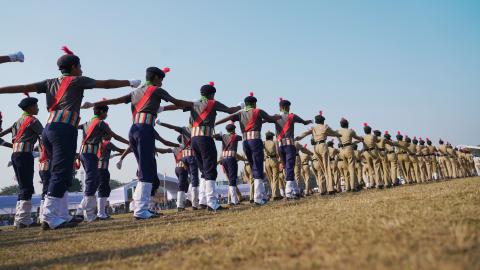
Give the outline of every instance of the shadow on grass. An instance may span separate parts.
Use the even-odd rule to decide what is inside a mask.
[[[160,243],[156,243],[135,247],[115,249],[100,251],[94,251],[76,254],[60,257],[44,260],[30,261],[26,261],[22,263],[6,265],[0,266],[0,270],[7,269],[30,269],[45,268],[57,264],[64,265],[78,265],[84,263],[90,264],[115,259],[126,259],[132,257],[139,256],[152,255],[161,256],[169,251],[179,247],[188,245],[189,246],[205,244],[218,237],[214,234],[202,238],[198,237],[187,238],[187,239],[172,240]]]

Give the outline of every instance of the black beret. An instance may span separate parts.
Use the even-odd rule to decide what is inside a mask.
[[[23,99],[22,99],[20,103],[17,105],[23,110],[24,110],[30,106],[37,104],[38,100],[39,99],[31,97],[27,97]]]
[[[229,123],[226,127],[226,130],[230,132],[230,131],[234,131],[236,128],[236,126],[235,125],[230,123],[230,125]]]
[[[325,117],[324,116],[319,114],[320,115],[315,116],[315,122],[318,124],[320,124],[324,122],[325,121]]]
[[[391,135],[389,133],[385,133],[387,134],[384,134],[384,138],[389,139],[391,139]]]
[[[244,100],[245,103],[250,103],[248,104],[256,103],[257,101],[256,97],[252,96],[247,96]]]
[[[375,136],[381,136],[381,131],[377,130],[374,130],[373,132]]]
[[[71,54],[64,54],[66,55],[62,55],[57,61],[57,65],[60,70],[67,68],[69,68],[72,66],[78,66],[80,63],[80,59],[78,56]]]
[[[216,93],[216,89],[213,82],[210,82],[210,83],[201,87],[200,92],[202,96],[207,96]]]
[[[161,78],[164,78],[165,76],[165,72],[159,68],[157,67],[149,67],[146,69],[146,73],[150,73],[156,75]]]
[[[279,106],[282,107],[287,107],[291,106],[291,102],[290,101],[281,99],[279,103]]]

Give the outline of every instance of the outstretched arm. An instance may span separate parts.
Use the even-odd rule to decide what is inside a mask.
[[[314,122],[311,120],[304,120],[300,117],[298,116],[294,117],[296,118],[295,121],[297,123],[301,123],[305,125],[311,124]]]
[[[14,86],[0,87],[0,94],[11,94],[18,93],[33,92],[37,92],[37,84],[29,84],[25,85],[18,85]]]
[[[234,121],[233,118],[235,118],[236,114],[232,114],[220,120],[215,123],[215,126],[225,123],[229,121]]]
[[[126,80],[95,80],[95,87],[93,88],[99,88],[108,89],[125,87],[130,86],[135,87],[139,84],[137,80],[132,81]]]
[[[179,147],[179,144],[175,143],[174,143],[163,138],[158,134],[159,133],[155,131],[155,139],[159,141],[163,144],[170,147]]]
[[[106,130],[106,132],[110,135],[115,139],[120,142],[127,144],[129,144],[129,141],[121,136],[112,131],[109,127]]]
[[[160,126],[162,126],[166,128],[171,129],[179,133],[183,132],[182,131],[182,128],[178,126],[173,125],[166,123],[162,122],[161,121]],[[165,108],[168,107],[167,105]],[[173,106],[175,106],[174,104]]]
[[[10,62],[24,62],[24,56],[22,52],[20,51],[13,54],[2,56],[0,56],[0,64]]]
[[[12,132],[12,128],[10,128],[12,127],[8,128],[5,130],[1,132],[0,133],[0,137],[2,137],[6,135],[7,134]]]
[[[311,128],[310,130],[308,130],[303,133],[295,138],[295,141],[299,141],[306,137],[306,136],[314,134],[313,133],[312,129]]]
[[[120,104],[127,103],[131,102],[131,98],[130,95],[126,95],[118,98],[104,100],[93,103],[89,102],[85,102],[81,107],[82,109],[86,109],[91,108],[96,106],[98,107],[110,105],[115,105]]]
[[[163,154],[169,153],[173,153],[173,150],[169,148],[157,148],[154,150],[158,153]]]

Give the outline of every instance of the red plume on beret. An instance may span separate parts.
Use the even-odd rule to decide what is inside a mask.
[[[24,92],[23,94],[28,97],[30,97],[30,96],[28,92]]]
[[[365,122],[363,123],[364,127],[367,127],[369,125],[367,124],[369,123]]]
[[[342,116],[341,121],[346,121],[347,119],[343,117]]]
[[[419,136],[419,140],[422,140],[421,136],[420,138]]]
[[[399,131],[397,131],[397,135],[401,135],[401,132]]]
[[[319,112],[320,117],[321,116],[323,116],[323,111],[321,109]]]
[[[162,71],[165,73],[166,73],[170,72],[170,68],[169,67],[165,67],[165,69],[164,67]]]
[[[210,81],[209,84],[210,86],[214,86],[216,84],[212,81]]]
[[[413,139],[416,140],[417,138],[415,135]]]
[[[429,141],[431,140],[427,137],[426,140]]]
[[[107,100],[107,98],[103,97],[102,100],[103,101]]]
[[[304,148],[307,148],[307,144],[304,144]]]
[[[63,46],[62,49],[65,53],[70,55],[74,55],[74,54],[67,46]]]
[[[283,100],[283,98],[281,97],[279,99],[281,103]]]
[[[253,97],[254,96],[254,92],[251,92],[250,91],[249,96]]]
[[[389,132],[387,131],[385,131],[385,135],[389,135]]]

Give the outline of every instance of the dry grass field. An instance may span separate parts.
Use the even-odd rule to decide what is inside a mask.
[[[0,269],[221,269],[480,269],[480,177],[428,184],[409,186],[380,191],[375,190],[329,197],[314,196],[297,202],[280,202],[257,208],[253,208],[246,204],[235,209],[214,214],[202,212],[167,213],[164,218],[148,221],[133,221],[130,215],[115,216],[113,220],[100,223],[84,224],[74,229],[42,232],[39,228],[20,231],[6,230],[0,231]]]

